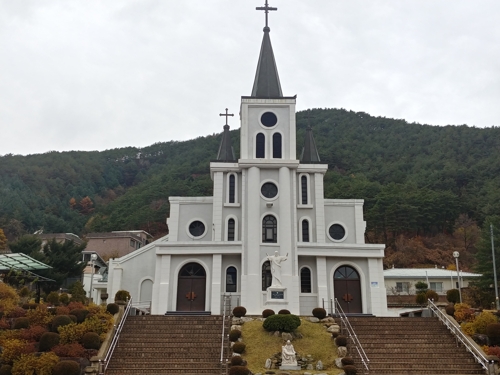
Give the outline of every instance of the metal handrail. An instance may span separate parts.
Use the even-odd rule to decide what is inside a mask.
[[[223,315],[222,324],[221,345],[220,363],[221,367],[221,374],[226,374],[227,372],[227,365],[224,361],[224,346],[226,339],[225,329],[226,325],[226,312],[230,310],[231,296],[224,295],[223,298]],[[228,305],[229,302],[229,307]]]
[[[340,304],[335,297],[335,308],[337,313],[341,320],[342,325],[344,326],[348,333],[350,339],[351,339],[354,346],[367,373],[371,370],[369,369],[370,361],[367,356],[361,344],[358,339],[356,334],[349,321]]]
[[[470,341],[470,340],[452,320],[435,305],[433,301],[429,299],[428,302],[428,307],[445,326],[449,329],[451,333],[455,335],[457,342],[457,347],[460,341],[465,347],[475,358],[478,363],[484,368],[488,375],[495,375],[494,361],[486,358],[482,351],[474,346]]]
[[[118,342],[118,340],[129,312],[132,305],[132,299],[130,299],[127,304],[125,308],[124,313],[120,322],[118,326],[114,325],[114,336],[107,353],[102,364],[100,360],[99,363],[100,363],[99,374],[101,375],[105,374],[111,358],[116,347]]]

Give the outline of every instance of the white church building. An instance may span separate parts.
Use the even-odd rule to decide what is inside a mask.
[[[171,215],[167,220],[169,234],[123,257],[110,260],[107,290],[111,297],[120,289],[130,291],[133,301],[145,303],[151,301],[151,314],[162,314],[181,311],[221,313],[223,296],[230,295],[233,307],[238,303],[246,308],[249,315],[260,315],[264,309],[287,310],[294,314],[309,315],[314,307],[329,306],[330,300],[337,298],[346,313],[386,315],[387,307],[383,268],[384,244],[365,244],[365,228],[362,199],[325,199],[323,181],[328,166],[321,163],[310,128],[306,131],[303,150],[299,158],[296,154],[296,97],[283,96],[270,38],[267,17],[270,6],[256,8],[266,12],[266,24],[251,96],[242,96],[240,111],[240,154],[238,159],[233,153],[227,119],[216,161],[209,163],[213,183],[213,196],[199,197],[169,197]]]

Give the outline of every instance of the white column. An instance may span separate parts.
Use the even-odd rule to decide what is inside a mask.
[[[315,190],[314,195],[315,199],[316,225],[316,241],[319,243],[325,243],[326,239],[325,232],[325,220],[324,197],[324,192],[323,173],[314,173],[314,182]]]
[[[222,210],[224,202],[224,176],[223,172],[214,172],[213,185],[213,228],[214,234],[213,241],[222,241],[222,229],[224,226],[224,221],[222,217]]]
[[[363,306],[371,307],[371,311],[366,311],[367,313],[371,313],[377,316],[382,316],[387,315],[387,298],[383,272],[383,261],[379,258],[368,258],[368,280],[366,280],[366,286],[367,294],[366,298],[363,298]]]
[[[156,267],[155,282],[153,286],[153,293],[152,314],[165,314],[169,309],[173,309],[173,301],[170,301],[171,297],[170,292],[170,277],[171,255],[156,255]]]
[[[325,308],[327,309],[329,299],[328,292],[328,277],[326,261],[326,257],[321,257],[317,256],[316,259],[317,276],[318,296],[318,307],[322,307],[323,299],[325,302]]]
[[[365,239],[364,236],[366,228],[366,222],[364,221],[363,212],[363,200],[356,200],[355,207],[355,233],[356,243],[361,244],[365,243]]]
[[[170,215],[168,219],[167,218],[167,222],[169,229],[169,241],[174,242],[178,240],[178,232],[179,208],[180,210],[179,203],[176,201],[170,201]]]
[[[212,277],[211,292],[211,306],[209,306],[209,310],[214,315],[221,314],[221,296],[223,288],[222,287],[222,254],[214,254],[212,261],[212,269],[211,273]]]
[[[114,299],[114,297],[117,291],[121,289],[121,285],[123,273],[123,269],[119,263],[117,264],[113,264],[112,280],[111,289],[109,293],[109,296]]]

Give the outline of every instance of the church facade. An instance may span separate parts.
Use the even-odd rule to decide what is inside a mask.
[[[363,218],[363,199],[324,199],[323,178],[329,166],[321,163],[311,130],[307,129],[301,156],[296,155],[296,126],[295,115],[296,97],[283,96],[267,24],[267,11],[274,10],[265,4],[266,24],[252,94],[241,98],[240,117],[240,154],[238,159],[233,153],[227,119],[216,161],[209,163],[213,183],[213,197],[170,197],[170,216],[167,220],[169,231],[168,235],[129,254],[109,261],[108,291],[112,296],[120,289],[128,290],[136,302],[146,304],[151,301],[151,314],[164,314],[170,311],[205,311],[221,314],[223,296],[231,295],[232,305],[243,305],[249,315],[259,315],[264,309],[287,310],[294,314],[309,315],[314,307],[330,306],[330,301],[337,298],[345,312],[384,315],[387,309],[382,260],[385,246],[381,244],[366,244],[364,237],[366,224]]]

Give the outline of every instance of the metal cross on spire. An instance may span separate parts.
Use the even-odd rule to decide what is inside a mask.
[[[227,113],[223,114],[224,113],[218,114],[221,116],[225,116],[226,118],[226,124],[224,125],[228,125],[228,117],[230,116],[234,116],[234,114],[229,114],[228,112],[228,108],[226,108],[225,111]]]
[[[275,7],[270,7],[268,4],[268,0],[265,0],[265,6],[263,7],[256,7],[256,10],[264,10],[265,12],[265,27],[268,28],[268,15],[269,11],[277,11],[277,8]]]

